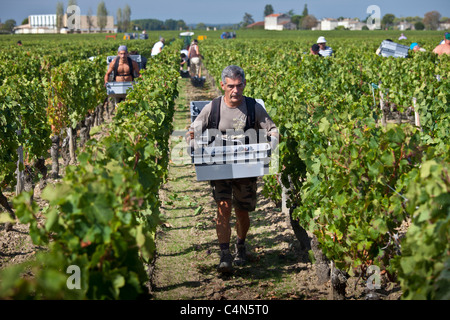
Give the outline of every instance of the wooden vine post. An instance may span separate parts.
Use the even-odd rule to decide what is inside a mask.
[[[18,159],[17,163],[16,176],[16,182],[17,180],[16,187],[16,196],[18,196],[24,189],[24,171],[20,169],[24,167],[23,161],[24,161],[23,151],[23,147],[24,146],[20,145],[17,150]],[[19,137],[22,133],[21,132],[21,128],[16,132]],[[21,123],[21,117],[19,117],[19,123]]]
[[[418,111],[418,109],[416,105],[416,100],[417,100],[414,96],[413,101],[413,106],[415,117],[415,124],[421,131],[420,117]]]
[[[380,107],[382,116],[381,121],[383,126],[386,127],[387,123],[385,114],[384,113],[384,106],[385,108],[384,100],[384,96],[380,86]]]

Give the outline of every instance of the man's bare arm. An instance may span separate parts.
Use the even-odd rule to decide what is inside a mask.
[[[116,59],[114,59],[110,64],[104,78],[105,85],[108,82],[109,78],[110,75],[113,70],[114,64]]]

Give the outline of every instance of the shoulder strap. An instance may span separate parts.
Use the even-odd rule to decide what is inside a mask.
[[[207,128],[210,129],[218,129],[219,124],[220,120],[220,111],[221,97],[218,97],[214,99],[213,98],[212,103],[211,110],[208,121],[208,125]]]
[[[255,111],[256,101],[254,98],[246,97],[245,97],[247,109],[247,121],[246,126],[244,131],[249,130],[247,129],[254,128],[255,130]]]
[[[115,59],[115,63],[113,69],[113,81],[116,81],[117,72],[119,64],[119,57],[118,55]]]
[[[136,78],[134,76],[133,63],[131,58],[129,57],[127,57],[128,63],[130,69],[130,73],[132,77],[132,79]]]

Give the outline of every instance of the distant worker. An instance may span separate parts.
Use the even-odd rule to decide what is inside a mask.
[[[190,61],[188,57],[189,53],[187,49],[182,49],[180,52],[181,61],[180,66],[180,70],[183,70],[185,66],[187,70],[189,73],[190,69]]]
[[[310,53],[313,55],[323,56],[320,53],[320,48],[318,44],[313,44],[311,48],[310,49]]]
[[[326,45],[327,42],[325,38],[326,37],[320,36],[317,41],[317,45],[318,44],[320,48],[319,53],[323,56],[332,56],[333,52],[332,48]]]
[[[18,46],[22,46],[22,43],[20,39],[17,43]]]
[[[153,57],[159,54],[162,50],[165,44],[165,39],[161,37],[159,41],[155,43],[152,49],[151,56]]]
[[[448,32],[446,32],[444,36],[444,39],[440,41],[439,45],[440,44],[444,44],[445,42],[445,37],[448,36],[446,35],[450,33]]]
[[[201,59],[202,55],[201,55],[199,50],[198,41],[194,39],[189,49],[188,60],[189,58],[190,62],[191,77],[201,77]]]
[[[407,38],[402,32],[401,35],[398,39],[399,40],[406,40]]]
[[[444,42],[443,44],[439,44],[433,51],[435,53],[439,55],[445,54],[450,55],[450,33],[446,33],[445,35]]]
[[[419,52],[417,51],[423,52],[427,51],[424,48],[420,47],[421,46],[417,43],[415,42],[410,45],[410,50],[414,51],[415,52]]]
[[[383,41],[377,49],[376,52],[377,55],[381,55],[381,51],[383,43]],[[384,41],[388,42],[392,42],[394,41],[390,39],[386,39]]]

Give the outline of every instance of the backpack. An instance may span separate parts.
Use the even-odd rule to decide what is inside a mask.
[[[116,81],[117,72],[119,64],[119,57],[117,57],[114,65],[113,72],[113,81]],[[130,75],[131,75],[133,80],[135,79],[132,60],[130,57],[127,57],[127,61],[130,69]],[[127,76],[129,74],[126,74],[122,76]],[[121,76],[123,75],[119,75]]]
[[[218,98],[213,99],[212,103],[211,110],[208,120],[208,125],[207,129],[218,129],[220,120],[220,111],[221,97],[216,97]],[[255,129],[255,112],[256,100],[248,97],[244,97],[246,102],[247,110],[247,118],[246,125],[244,129],[244,132],[251,128]]]

